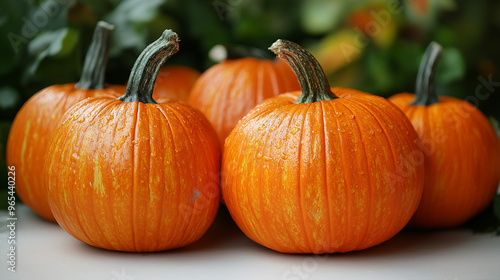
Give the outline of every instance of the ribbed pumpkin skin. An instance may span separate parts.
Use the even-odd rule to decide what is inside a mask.
[[[178,65],[170,65],[172,66],[167,66],[161,69],[158,75],[156,80],[153,94],[153,98],[161,97],[185,101],[187,101],[190,92],[195,82],[201,73],[194,69],[186,66]]]
[[[241,59],[227,60],[215,65],[203,73],[196,82],[189,96],[188,103],[197,108],[207,117],[217,132],[223,148],[225,139],[241,118],[246,115],[249,111],[264,100],[282,93],[291,91],[300,90],[300,86],[294,73],[288,65],[283,61],[279,59],[272,60],[252,58],[239,58]]]
[[[421,203],[409,225],[428,228],[457,226],[465,222],[485,208],[492,200],[496,192],[500,178],[500,145],[498,137],[489,122],[480,111],[466,101],[450,97],[439,97],[440,103],[424,106],[409,106],[414,98],[414,94],[402,93],[388,99],[403,110],[414,126],[423,144],[426,157],[425,185]]]
[[[25,103],[17,114],[10,130],[7,145],[7,164],[16,166],[16,192],[24,203],[37,214],[49,221],[55,221],[46,199],[45,189],[41,181],[44,158],[48,145],[48,140],[58,121],[69,108],[85,98],[99,96],[108,96],[112,98],[120,97],[125,91],[125,86],[110,86],[104,89],[79,89],[73,84],[55,85],[46,88],[35,94]]]
[[[332,91],[339,99],[303,104],[293,104],[301,92],[285,94],[266,100],[244,117],[227,139],[223,159],[222,195],[231,215],[242,231],[255,242],[279,252],[292,253],[329,253],[359,250],[373,246],[389,239],[403,228],[416,210],[422,193],[424,168],[411,160],[411,154],[418,149],[418,138],[410,123],[401,111],[385,99],[353,90],[333,87]]]
[[[51,138],[45,170],[45,179],[48,190],[48,200],[57,222],[74,237],[93,246],[112,250],[142,252],[165,250],[184,246],[199,239],[212,223],[219,205],[218,175],[220,171],[220,150],[215,133],[201,113],[186,105],[172,101],[164,104],[150,104],[104,99],[94,99],[80,102],[67,115]]]

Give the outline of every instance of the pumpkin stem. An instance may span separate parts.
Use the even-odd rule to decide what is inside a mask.
[[[126,102],[131,102],[138,101],[144,103],[156,103],[152,97],[154,85],[160,69],[164,62],[179,50],[179,40],[177,34],[168,28],[163,33],[160,38],[155,41],[145,48],[136,61],[131,71],[125,94],[117,99]]]
[[[301,86],[302,94],[296,101],[297,104],[302,103],[308,103],[317,102],[325,100],[332,100],[338,98],[331,90],[328,80],[319,63],[312,54],[297,44],[290,41],[278,39],[269,49],[279,57],[285,60],[290,66],[295,73]]]
[[[273,57],[267,52],[261,49],[253,47],[241,45],[224,45],[215,45],[209,52],[209,58],[216,62],[221,62],[227,60],[237,59],[249,57],[260,59],[273,59]]]
[[[90,46],[85,58],[84,64],[81,77],[78,83],[76,83],[75,87],[81,89],[99,89],[104,88],[105,76],[106,69],[111,38],[114,26],[103,21],[99,21],[96,26]]]
[[[435,90],[435,78],[434,78],[438,63],[442,53],[442,48],[439,44],[435,42],[431,42],[427,48],[425,53],[421,61],[417,77],[416,84],[415,97],[410,105],[417,105],[421,106],[434,104],[435,103],[439,103],[439,99]]]

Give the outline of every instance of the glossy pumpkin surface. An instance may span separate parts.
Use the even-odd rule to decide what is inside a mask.
[[[279,59],[270,60],[250,57],[244,58],[230,59],[217,64],[204,72],[196,82],[190,94],[188,103],[201,111],[209,120],[217,132],[222,146],[224,146],[225,139],[241,118],[257,105],[266,99],[288,91],[299,90],[300,86],[293,72],[285,62]]]
[[[51,138],[45,170],[45,179],[48,190],[48,200],[55,217],[62,228],[76,238],[90,245],[111,250],[142,252],[157,251],[181,247],[191,243],[200,238],[212,223],[219,205],[218,175],[220,171],[220,150],[215,132],[205,117],[197,110],[181,102],[171,100],[157,105],[152,98],[154,80],[163,62],[178,50],[178,36],[173,32],[167,29],[162,37],[147,47],[138,59],[132,71],[126,93],[117,100],[102,98],[87,99],[77,104],[69,111]]]
[[[201,73],[195,69],[186,66],[178,65],[171,65],[162,68],[159,73],[156,81],[153,93],[153,97],[155,100],[160,97],[186,101],[188,100],[189,94],[195,82]]]
[[[121,96],[125,91],[125,86],[104,86],[104,79],[105,67],[109,45],[109,40],[113,27],[101,21],[96,28],[93,41],[86,58],[86,62],[80,82],[76,83],[49,86],[32,96],[22,107],[14,119],[9,135],[7,146],[7,159],[8,165],[16,166],[16,192],[24,203],[32,210],[46,220],[55,221],[47,202],[45,190],[41,179],[45,155],[47,151],[49,137],[57,123],[66,111],[78,102],[86,98],[100,96],[106,96],[113,98]]]
[[[496,192],[500,178],[500,142],[493,128],[485,116],[470,103],[456,98],[443,96],[438,97],[434,89],[432,77],[442,48],[434,43],[428,49],[427,53],[422,62],[419,78],[417,82],[417,94],[404,93],[398,94],[390,98],[392,102],[402,109],[414,126],[422,142],[422,150],[425,156],[425,185],[421,203],[409,225],[417,227],[429,228],[450,227],[460,225],[484,209],[492,200]]]
[[[418,138],[409,121],[398,108],[383,98],[350,89],[340,88],[330,88],[321,68],[309,53],[294,43],[278,40],[271,49],[290,63],[302,84],[302,92],[292,92],[268,99],[245,116],[227,138],[223,158],[222,194],[226,204],[235,222],[248,237],[262,245],[280,252],[293,253],[329,253],[359,250],[376,245],[392,237],[403,228],[416,210],[422,193],[424,168],[412,159],[413,152],[418,150]]]

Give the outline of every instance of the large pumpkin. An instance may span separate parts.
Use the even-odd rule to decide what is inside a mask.
[[[419,156],[418,138],[410,122],[398,108],[383,98],[346,88],[331,88],[320,66],[311,54],[292,42],[279,40],[270,49],[287,61],[296,73],[302,88],[302,92],[294,92],[267,99],[243,118],[227,138],[223,158],[222,194],[231,215],[242,231],[250,238],[260,244],[277,251],[289,253],[321,253],[344,252],[368,248],[389,239],[403,228],[416,210],[422,193],[424,169]]]
[[[63,229],[79,240],[96,247],[114,250],[142,252],[163,250],[185,246],[199,239],[212,223],[219,205],[219,195],[218,177],[220,170],[220,150],[216,134],[207,119],[197,110],[181,102],[172,100],[158,105],[152,98],[153,86],[162,63],[178,50],[178,38],[176,33],[166,30],[161,37],[146,48],[138,58],[131,72],[126,92],[119,100],[103,98],[87,99],[75,105],[66,115],[52,135],[44,172],[49,204],[56,219]]]
[[[228,59],[211,67],[202,74],[195,83],[188,99],[188,103],[197,108],[209,119],[216,131],[223,147],[225,139],[241,118],[257,105],[267,98],[273,97],[281,93],[301,89],[293,72],[287,64],[281,60],[250,57],[242,57],[236,58],[231,53]]]
[[[36,213],[45,219],[51,221],[55,221],[46,199],[45,189],[41,181],[43,165],[48,143],[48,138],[59,120],[67,110],[78,102],[88,97],[103,96],[118,97],[124,93],[126,87],[120,86],[110,86],[104,84],[104,79],[111,34],[114,27],[104,22],[99,22],[96,27],[91,45],[86,56],[81,78],[78,83],[50,86],[33,95],[22,107],[15,118],[10,131],[7,146],[7,163],[16,167],[16,192],[24,203]]]
[[[162,68],[159,73],[156,81],[153,93],[153,98],[169,98],[178,100],[187,101],[190,92],[195,82],[200,75],[200,72],[190,67],[181,65],[170,65]]]
[[[441,47],[436,43],[431,43],[421,63],[416,85],[416,94],[404,93],[398,94],[390,98],[392,102],[402,109],[409,118],[418,133],[422,143],[422,148],[425,155],[426,168],[425,185],[421,203],[410,223],[412,226],[428,228],[459,226],[485,208],[492,200],[497,190],[500,174],[500,142],[493,128],[487,119],[481,112],[468,102],[456,98],[442,96],[438,98],[434,85],[434,76],[436,65],[441,53]]]

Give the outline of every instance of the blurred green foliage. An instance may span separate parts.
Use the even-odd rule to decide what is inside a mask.
[[[428,43],[433,40],[444,46],[444,52],[437,74],[437,93],[462,98],[477,96],[476,89],[483,84],[482,93],[486,90],[484,81],[500,81],[498,70],[500,58],[500,2],[493,0],[357,0],[353,1],[331,0],[278,0],[274,1],[254,0],[123,0],[0,0],[0,135],[0,179],[5,182],[5,147],[8,131],[15,114],[27,99],[42,88],[50,85],[74,82],[79,79],[83,59],[89,44],[95,24],[101,19],[115,25],[107,76],[108,83],[125,84],[135,59],[143,48],[158,37],[165,28],[176,30],[181,39],[180,51],[167,63],[188,65],[202,71],[215,63],[208,59],[207,52],[216,44],[241,44],[266,49],[278,38],[285,38],[299,43],[313,51],[324,68],[333,86],[349,87],[384,96],[414,90],[414,82],[421,57]],[[496,87],[490,87],[491,96],[479,102],[479,108],[486,114],[499,118],[499,95]]]

